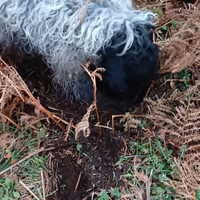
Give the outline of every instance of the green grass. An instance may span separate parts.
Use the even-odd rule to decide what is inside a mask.
[[[18,200],[20,197],[20,193],[18,192],[18,188],[16,184],[12,181],[11,180],[10,178],[1,178],[0,181],[0,199],[3,200]]]
[[[133,142],[130,147],[130,151],[136,155],[144,161],[143,164],[138,166],[137,169],[138,172],[144,172],[149,178],[150,174],[152,174],[152,178],[153,184],[151,188],[151,192],[152,196],[150,196],[154,199],[159,199],[163,198],[166,199],[170,199],[174,196],[173,189],[168,187],[165,187],[162,182],[167,179],[167,178],[172,172],[172,166],[174,163],[172,159],[172,150],[170,150],[166,151],[162,146],[160,141],[159,140],[153,141],[150,140],[146,143]],[[134,165],[130,165],[128,173],[132,175],[131,177],[129,174],[129,181],[131,181],[134,177]],[[139,182],[139,180],[138,179],[136,187],[141,187],[145,188],[145,185]]]
[[[23,183],[30,187],[30,188],[38,198],[42,199],[43,197],[42,191],[41,174],[41,170],[45,170],[46,172],[51,173],[51,171],[47,169],[46,164],[47,158],[49,157],[45,156],[39,156],[37,155],[30,158],[22,163],[22,167],[23,167],[19,174],[20,177],[24,177],[23,179]]]
[[[174,171],[174,167],[175,163],[173,159],[173,150],[166,150],[163,146],[160,140],[157,137],[157,139],[146,142],[141,141],[133,142],[129,144],[129,155],[121,156],[120,155],[119,160],[115,164],[115,166],[123,167],[124,166],[128,166],[127,171],[126,169],[125,173],[120,177],[126,180],[126,186],[124,186],[126,189],[126,194],[130,194],[131,192],[129,189],[129,183],[135,187],[144,191],[144,194],[146,194],[146,182],[141,181],[136,175],[136,173],[143,173],[144,176],[151,177],[151,182],[150,191],[152,200],[161,200],[159,199],[170,200],[177,199],[176,194],[173,188],[165,185],[164,182],[170,178],[172,173],[179,173]],[[117,186],[117,181],[116,184],[116,188],[113,190],[104,191],[99,194],[99,200],[118,199],[122,195],[120,190]],[[181,162],[184,153],[187,147],[183,146],[179,154],[178,161]],[[134,166],[133,159],[136,158],[137,161]],[[145,200],[146,196],[143,197]],[[113,177],[114,180],[114,174]]]
[[[104,191],[100,192],[98,200],[110,200],[111,198],[114,199],[112,198],[116,199],[119,199],[122,195],[123,194],[119,191],[119,187],[118,189],[117,187],[113,189],[108,191],[109,192]]]
[[[22,159],[31,153],[35,152],[40,146],[47,134],[47,130],[45,126],[41,125],[37,125],[34,129],[30,128],[26,128],[26,125],[23,125],[18,131],[13,127],[9,127],[5,131],[10,133],[11,136],[14,132],[13,138],[14,136],[16,140],[12,146],[1,149],[0,158],[0,171],[4,170],[11,166],[14,160],[18,161]],[[23,183],[32,190],[32,191],[38,198],[43,199],[42,189],[41,172],[43,170],[51,176],[51,170],[48,169],[47,164],[48,156],[38,155],[37,154],[25,160],[21,163],[19,168],[13,168],[13,169],[17,175],[18,179],[22,180]],[[9,170],[0,181],[0,199],[4,200],[19,199],[20,195],[20,191],[18,190],[16,182],[7,177],[9,177]],[[46,195],[48,195],[49,188],[46,188]],[[5,155],[9,155],[7,154],[12,155],[7,158]],[[3,126],[0,126],[2,129],[3,131]],[[28,196],[29,195],[27,191]]]
[[[179,88],[181,89],[178,89],[182,92],[187,90],[191,85],[190,83],[192,74],[191,75],[191,71],[190,73],[189,71],[186,67],[186,69],[178,73],[178,77],[179,79],[183,79],[184,82],[183,83],[179,83]]]

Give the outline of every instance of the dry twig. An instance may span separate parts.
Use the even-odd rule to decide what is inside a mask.
[[[41,200],[27,187],[20,179],[19,182],[32,196],[37,200]]]
[[[100,75],[99,72],[102,72],[106,70],[103,68],[97,68],[95,71],[91,72],[88,70],[88,68],[91,63],[89,61],[86,65],[82,65],[82,66],[86,72],[87,72],[91,79],[93,84],[94,100],[95,109],[97,118],[97,121],[100,125],[100,119],[98,110],[97,105],[97,98],[96,93],[97,89],[96,84],[96,77],[98,77],[101,81],[102,79],[101,73]],[[101,128],[99,125],[99,134],[101,137]]]
[[[1,73],[4,77],[9,83],[13,88],[19,96],[23,102],[27,101],[26,102],[30,103],[36,107],[48,116],[64,131],[67,131],[63,127],[55,118],[59,119],[60,121],[64,121],[57,117],[50,112],[41,105],[38,100],[35,99],[35,98],[27,87],[23,80],[20,77],[16,71],[12,66],[10,66],[1,59],[3,58],[0,58],[0,62],[5,66],[8,72],[7,72],[12,78],[12,80],[8,77],[7,76],[7,75],[3,73],[3,68],[1,68]],[[25,92],[28,96],[28,98],[23,95],[22,92]],[[65,124],[71,125],[69,123],[65,121]],[[16,80],[18,81],[14,82]],[[71,126],[73,127],[72,124]],[[13,78],[14,80],[13,82]]]

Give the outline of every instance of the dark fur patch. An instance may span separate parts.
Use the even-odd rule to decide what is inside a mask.
[[[102,59],[98,66],[107,69],[103,74],[102,72],[103,81],[98,81],[97,85],[99,90],[104,93],[109,97],[118,100],[129,100],[133,103],[138,103],[142,101],[148,89],[151,84],[152,80],[156,78],[159,65],[159,52],[158,48],[152,41],[152,32],[151,29],[149,33],[143,36],[142,45],[139,41],[135,40],[132,46],[124,55],[120,56],[118,55],[124,47],[124,45],[118,46],[120,47],[115,47],[116,44],[119,44],[121,39],[114,39],[112,47],[107,47],[102,55]]]

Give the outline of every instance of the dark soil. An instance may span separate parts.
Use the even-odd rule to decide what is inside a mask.
[[[90,120],[90,126],[91,132],[90,136],[79,141],[75,141],[73,134],[70,134],[67,142],[62,136],[58,139],[51,139],[55,132],[62,132],[53,122],[51,126],[52,134],[50,134],[49,139],[45,143],[46,147],[56,147],[51,153],[53,156],[52,163],[53,161],[55,179],[58,185],[58,192],[47,199],[49,200],[53,199],[62,200],[72,200],[91,199],[91,195],[93,195],[93,199],[97,199],[97,194],[103,189],[108,189],[123,186],[123,182],[120,176],[125,173],[125,168],[118,168],[115,164],[119,159],[122,149],[126,148],[124,143],[134,141],[142,136],[142,131],[120,134],[123,130],[123,128],[117,119],[115,122],[115,132],[113,136],[110,129],[102,128],[102,136],[99,138],[99,128],[94,126],[97,122],[95,118]],[[3,52],[3,58],[9,63],[14,65],[33,93],[35,97],[39,98],[42,105],[46,108],[53,107],[61,110],[65,113],[61,117],[65,119],[72,118],[74,119],[73,123],[76,124],[81,120],[87,109],[88,105],[78,104],[71,104],[56,91],[52,88],[51,84],[52,72],[48,69],[40,56],[33,57],[14,52],[13,47],[11,52],[9,48]],[[111,114],[122,114],[128,111],[137,114],[143,114],[146,108],[144,103],[137,106],[127,107],[125,103],[117,104],[111,102],[99,108],[99,111],[102,125],[106,126],[109,122],[109,128],[111,125]],[[149,93],[153,99],[156,93],[159,97],[164,93],[159,91],[167,90],[165,85],[164,88],[151,90]],[[153,88],[159,88],[155,86],[160,84],[161,79],[153,84]],[[77,145],[82,144],[82,147],[78,152]]]
[[[118,181],[122,172],[114,165],[118,159],[120,149],[123,147],[123,143],[121,137],[115,137],[111,139],[109,134],[104,137],[98,141],[98,146],[96,146],[97,136],[93,135],[88,138],[82,145],[83,145],[79,152],[76,151],[76,145],[75,143],[71,145],[66,144],[66,146],[61,148],[56,152],[52,152],[54,157],[53,161],[56,169],[56,167],[58,168],[59,186],[59,191],[56,197],[60,200],[68,200],[83,199],[84,197],[91,196],[91,193],[98,190],[103,188],[108,189],[115,186],[115,181],[113,177],[114,172]],[[68,155],[65,153],[69,150]]]
[[[102,129],[102,137],[99,139],[99,128],[94,126],[97,122],[95,118],[91,120],[91,133],[90,137],[86,138],[82,141],[75,141],[73,135],[71,135],[67,142],[64,138],[55,139],[51,139],[54,133],[53,131],[46,143],[45,142],[46,147],[55,147],[55,150],[52,151],[55,180],[57,180],[58,188],[58,192],[54,195],[50,196],[48,200],[54,199],[63,200],[76,200],[90,197],[92,192],[100,192],[100,189],[109,189],[116,186],[116,182],[123,184],[120,180],[120,175],[124,173],[114,165],[119,158],[120,152],[124,145],[123,138],[116,134],[113,137],[110,130],[106,129]],[[35,97],[39,98],[42,105],[46,108],[53,107],[62,110],[65,114],[61,117],[65,119],[69,118],[73,118],[74,125],[81,120],[87,109],[88,105],[80,104],[77,103],[71,104],[51,86],[52,72],[47,67],[40,56],[30,56],[20,53],[12,47],[3,51],[3,59],[10,64],[16,67],[19,73],[30,89],[33,93]],[[105,108],[99,108],[100,115],[102,124],[106,125],[111,119],[111,114],[119,113],[119,110],[115,110],[116,105],[112,104],[112,105],[107,104]],[[57,132],[62,132],[52,121],[51,129]],[[82,144],[80,151],[77,151],[77,143]],[[120,104],[120,108],[126,109],[126,105]],[[28,106],[27,110],[30,114],[30,106]]]

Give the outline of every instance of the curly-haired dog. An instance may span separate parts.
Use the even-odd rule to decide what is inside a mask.
[[[36,53],[42,55],[49,67],[53,69],[55,82],[61,85],[68,98],[75,100],[93,100],[93,92],[92,83],[89,77],[80,66],[89,60],[93,60],[96,66],[105,68],[106,70],[102,75],[104,81],[98,81],[98,88],[110,97],[117,99],[124,99],[128,98],[132,99],[133,103],[142,99],[153,78],[156,76],[158,67],[158,49],[152,40],[152,30],[155,26],[152,22],[155,18],[154,14],[150,12],[139,11],[132,9],[132,4],[130,0],[45,0],[0,0],[0,43],[2,46],[15,45],[20,49],[31,54]]]

